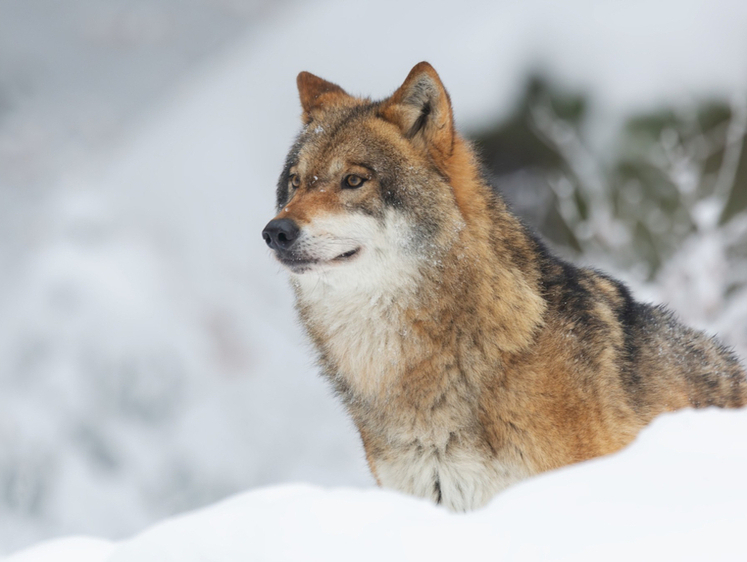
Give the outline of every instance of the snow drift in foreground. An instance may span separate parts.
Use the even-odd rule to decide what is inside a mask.
[[[507,490],[481,511],[457,515],[418,499],[383,490],[327,489],[306,485],[285,485],[245,493],[196,512],[169,519],[126,541],[114,543],[88,538],[66,539],[46,543],[10,557],[5,562],[39,562],[69,560],[80,562],[116,562],[310,560],[338,561],[425,560],[732,560],[742,551],[747,519],[747,411],[685,411],[660,417],[624,452],[538,476]]]

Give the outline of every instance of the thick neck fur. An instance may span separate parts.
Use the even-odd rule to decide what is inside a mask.
[[[457,138],[452,155],[443,165],[464,223],[437,258],[424,259],[408,266],[393,263],[382,283],[337,282],[334,275],[311,278],[301,275],[294,280],[301,317],[320,352],[323,366],[348,400],[385,401],[409,389],[432,389],[433,395],[419,397],[426,402],[438,399],[448,381],[439,379],[451,377],[478,377],[501,370],[495,359],[522,351],[531,343],[542,320],[545,304],[538,290],[539,272],[516,259],[531,241],[521,224],[511,216],[497,211],[504,203],[495,197],[480,176],[470,146]]]
[[[435,280],[435,283],[448,284],[450,280],[461,280],[462,294],[451,303],[458,309],[464,309],[466,302],[485,311],[479,316],[492,324],[475,328],[478,333],[489,334],[503,354],[520,352],[530,344],[542,320],[546,305],[540,291],[541,275],[536,264],[526,263],[526,256],[532,253],[534,243],[525,228],[513,214],[507,212],[505,203],[482,178],[472,149],[462,138],[456,137],[452,156],[446,161],[446,168],[458,207],[467,225],[451,252],[451,270]]]

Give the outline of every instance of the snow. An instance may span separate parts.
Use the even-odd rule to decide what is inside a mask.
[[[95,562],[107,560],[116,546],[110,541],[85,537],[67,537],[65,538],[48,541],[30,548],[3,559],[18,562],[44,562],[50,560],[58,562]]]
[[[162,522],[128,540],[109,544],[88,539],[56,541],[7,558],[7,562],[41,562],[71,559],[80,562],[219,561],[224,562],[252,560],[292,561],[469,560],[684,560],[735,560],[743,551],[743,532],[747,523],[747,446],[747,412],[711,410],[664,415],[643,431],[634,444],[619,453],[542,475],[516,485],[498,496],[484,509],[466,514],[454,514],[425,501],[379,489],[323,488],[305,484],[276,486],[240,494],[212,506]]]
[[[389,0],[354,2],[289,3],[225,54],[200,67],[165,100],[147,108],[147,119],[61,173],[58,181],[32,192],[1,193],[0,224],[0,473],[0,553],[56,536],[81,534],[120,540],[174,513],[209,504],[242,490],[302,480],[312,485],[261,489],[163,524],[115,546],[117,552],[152,558],[194,560],[199,553],[224,553],[227,559],[264,547],[283,559],[308,559],[327,550],[356,559],[429,549],[434,558],[462,547],[514,556],[543,556],[550,547],[558,557],[602,550],[632,555],[640,545],[684,541],[671,552],[702,552],[698,532],[718,540],[745,520],[718,486],[731,482],[731,497],[744,501],[744,484],[731,478],[732,466],[744,471],[743,415],[710,412],[667,417],[646,438],[618,460],[607,459],[536,479],[507,492],[486,510],[460,518],[413,499],[374,489],[355,430],[316,372],[311,352],[295,320],[285,275],[270,257],[259,232],[273,214],[275,181],[300,120],[294,76],[305,68],[353,92],[380,98],[395,90],[416,62],[427,59],[438,69],[452,96],[459,125],[473,128],[509,109],[529,66],[544,67],[573,85],[589,86],[601,110],[621,115],[641,107],[714,93],[728,96],[747,87],[747,5],[743,2],[594,2],[502,2],[420,3]],[[39,557],[81,549],[79,558],[106,556],[106,542],[69,541],[41,546]],[[714,326],[744,332],[747,294],[725,320],[693,314]],[[703,280],[676,306],[696,311],[721,285]],[[660,295],[667,299],[679,291],[677,267]],[[723,263],[705,269],[683,258],[679,264],[703,274],[721,270]],[[702,520],[723,513],[732,518],[721,526]]]

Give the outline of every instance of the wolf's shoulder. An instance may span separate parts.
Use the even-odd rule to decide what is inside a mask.
[[[647,303],[637,299],[629,287],[622,281],[596,268],[578,266],[554,255],[540,239],[532,235],[540,277],[540,289],[547,304],[548,313],[565,325],[573,327],[578,333],[591,337],[608,334],[612,331],[621,333],[628,356],[636,355],[638,346],[644,345],[657,336],[669,337],[686,329],[666,306]]]

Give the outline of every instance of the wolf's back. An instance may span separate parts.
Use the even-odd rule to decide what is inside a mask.
[[[649,398],[643,393],[639,393],[644,405],[651,400],[655,400],[667,410],[690,406],[697,408],[712,406],[734,408],[747,405],[747,377],[735,354],[712,337],[681,324],[670,311],[661,306],[640,305],[635,322],[630,328],[633,334],[633,343],[637,357],[633,366],[639,369],[640,385],[649,387]]]
[[[561,317],[561,322],[572,324],[586,342],[594,342],[597,350],[614,349],[605,358],[618,364],[608,366],[617,372],[626,400],[644,424],[660,413],[687,407],[701,408],[711,406],[734,408],[747,406],[747,374],[734,353],[714,338],[680,323],[672,312],[662,306],[654,306],[636,301],[624,284],[597,271],[579,268],[555,258],[546,252],[540,243],[538,251],[543,262],[545,295],[550,304],[550,313]]]

